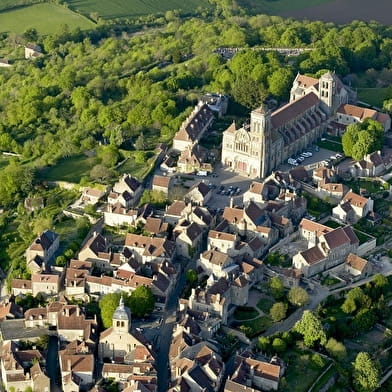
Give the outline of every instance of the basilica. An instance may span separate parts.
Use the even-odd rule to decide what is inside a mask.
[[[327,72],[318,79],[298,74],[295,79],[291,90],[289,103],[278,109],[272,113],[263,106],[251,112],[250,122],[237,130],[234,122],[223,134],[221,161],[223,165],[242,175],[248,176],[252,178],[264,178],[290,157],[296,155],[312,144],[326,132],[341,135],[347,125],[370,118],[380,121],[383,125],[385,130],[389,130],[391,123],[389,116],[374,110],[362,108],[352,104],[356,98],[355,92],[343,84],[336,74]]]

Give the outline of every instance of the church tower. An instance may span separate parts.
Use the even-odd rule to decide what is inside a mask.
[[[124,332],[128,333],[130,329],[131,325],[131,317],[130,310],[124,306],[124,303],[122,295],[119,304],[114,313],[112,319],[112,325],[114,330],[118,332]]]
[[[263,105],[251,112],[251,130],[252,150],[252,156],[257,157],[259,161],[259,177],[262,178],[266,176],[268,172],[269,168],[271,145],[271,112]]]
[[[334,112],[334,98],[336,87],[336,82],[334,77],[331,72],[327,72],[321,76],[319,83],[319,96],[320,100],[324,103],[324,110],[330,115]]]

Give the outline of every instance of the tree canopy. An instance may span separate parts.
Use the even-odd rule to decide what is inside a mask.
[[[289,292],[288,295],[288,299],[291,304],[295,306],[300,307],[306,305],[309,301],[309,296],[306,291],[303,288],[299,287],[292,287]]]
[[[150,313],[154,310],[155,304],[155,298],[150,288],[143,285],[137,287],[131,294],[129,301],[129,304],[132,314],[138,317],[142,317]]]
[[[302,335],[306,346],[310,347],[314,346],[318,341],[321,345],[325,345],[327,341],[325,332],[322,324],[319,318],[312,312],[308,310],[305,310],[302,316],[301,320],[297,321],[294,326],[294,330]]]
[[[353,158],[358,161],[362,159],[365,155],[382,149],[384,138],[384,130],[382,124],[375,120],[371,119],[367,119],[361,123],[357,123],[349,125],[342,137],[342,144],[345,155]]]
[[[377,389],[380,378],[380,367],[378,362],[371,359],[370,354],[365,352],[361,352],[357,354],[357,355],[355,360],[353,364],[353,383],[356,391],[361,392],[371,392]]]

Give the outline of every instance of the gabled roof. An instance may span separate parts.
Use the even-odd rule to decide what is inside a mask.
[[[316,263],[324,259],[326,257],[318,246],[314,246],[314,247],[308,249],[300,253],[301,255],[309,265],[315,264]]]
[[[347,264],[354,269],[361,272],[365,269],[368,263],[368,261],[362,258],[357,255],[351,253],[347,256],[346,260],[346,264]]]
[[[346,244],[350,244],[351,243],[350,239],[343,228],[339,227],[330,232],[323,235],[324,238],[329,248],[329,249],[333,249],[337,248]]]
[[[315,93],[311,92],[310,93],[294,101],[287,104],[281,108],[272,113],[271,120],[272,126],[276,129],[296,118],[307,110],[314,106],[318,104],[319,99]]]
[[[202,196],[204,197],[211,191],[209,187],[204,183],[202,182],[200,182],[191,187],[190,191],[187,193],[189,193],[195,189],[197,189]]]
[[[58,237],[58,234],[52,231],[48,230],[45,230],[41,235],[36,238],[32,244],[31,244],[29,249],[34,250],[39,250],[37,251],[43,250],[47,250],[51,247]]]
[[[347,201],[348,202],[353,206],[360,208],[364,208],[369,199],[366,198],[355,193],[351,191],[350,191],[343,197],[343,201]]]

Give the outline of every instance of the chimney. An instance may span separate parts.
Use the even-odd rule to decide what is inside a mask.
[[[80,310],[79,306],[77,306],[76,311],[76,315],[79,316],[80,316]]]
[[[233,197],[231,197],[230,200],[230,208],[233,208]]]
[[[71,360],[69,359],[67,359],[67,370],[70,371],[71,371]]]

